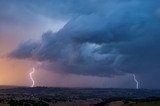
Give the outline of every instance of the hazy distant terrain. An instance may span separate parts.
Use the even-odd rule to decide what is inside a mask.
[[[142,106],[146,104],[148,104],[145,106],[152,106],[154,103],[154,106],[159,106],[160,104],[160,90],[156,90],[138,89],[140,90],[134,89],[115,89],[89,88],[62,88],[42,87],[36,87],[32,88],[26,87],[0,87],[0,102],[1,102],[0,106],[50,106]]]
[[[41,97],[54,98],[73,99],[85,99],[96,98],[107,99],[113,97],[117,97],[134,98],[138,98],[155,97],[160,97],[160,90],[156,90],[142,89],[136,90],[138,89],[121,89],[107,88],[109,89],[103,88],[62,88],[44,87],[36,87],[32,88],[28,87],[15,87],[11,88],[11,87],[7,89],[0,89],[0,94],[10,94],[17,95],[21,94],[28,95],[32,95],[34,97]]]

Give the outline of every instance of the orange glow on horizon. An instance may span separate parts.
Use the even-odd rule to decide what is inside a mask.
[[[21,85],[25,86],[29,83],[27,81],[28,77],[26,75],[29,67],[29,63],[25,61],[20,60],[8,59],[0,59],[0,85]]]

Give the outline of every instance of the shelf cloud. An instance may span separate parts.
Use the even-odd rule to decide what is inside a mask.
[[[76,2],[73,0],[63,1],[56,0],[50,1],[52,6],[47,7],[48,12],[45,14],[52,18],[57,17],[60,19],[68,19],[67,23],[59,31],[55,32],[49,31],[42,34],[40,41],[29,41],[23,42],[16,47],[8,56],[12,58],[24,59],[28,59],[40,61],[44,62],[46,69],[51,70],[56,70],[61,73],[67,73],[87,75],[96,76],[105,76],[122,75],[128,73],[146,73],[152,71],[158,71],[160,68],[160,48],[160,8],[158,5],[160,1],[156,0],[101,0],[86,0],[86,2],[82,2],[81,0],[77,0]],[[42,8],[41,11],[37,10],[37,6],[44,5],[40,3],[32,6],[33,10],[43,13],[46,10]],[[58,6],[54,5],[54,3],[60,5]]]

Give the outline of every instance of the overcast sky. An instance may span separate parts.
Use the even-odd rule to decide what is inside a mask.
[[[34,79],[36,82],[36,86],[52,86],[75,87],[101,87],[109,88],[107,87],[120,88],[137,88],[132,75],[135,74],[141,88],[160,88],[160,84],[154,82],[160,81],[160,13],[159,0],[82,0],[16,0],[1,0],[0,3],[0,70],[0,85],[21,85],[30,86],[31,83],[28,74],[34,66],[36,70],[34,75]]]

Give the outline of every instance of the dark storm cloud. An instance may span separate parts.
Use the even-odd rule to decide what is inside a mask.
[[[29,41],[25,42],[21,44],[10,54],[12,57],[21,58],[28,58],[32,57],[32,51],[33,51],[39,46],[38,43],[33,42]]]
[[[11,57],[20,58],[30,58],[35,59],[41,61],[48,61],[47,67],[50,71],[56,69],[60,72],[79,74],[101,76],[106,76],[117,75],[127,73],[137,73],[153,71],[157,71],[160,67],[159,62],[160,64],[160,34],[160,9],[158,5],[160,2],[159,0],[149,1],[151,0],[87,0],[85,3],[80,0],[76,2],[74,0],[70,0],[66,2],[61,2],[55,1],[55,4],[51,5],[47,4],[49,9],[53,9],[60,15],[57,17],[63,17],[67,14],[70,19],[66,25],[60,30],[56,33],[48,32],[42,35],[42,39],[37,46],[37,43],[32,43],[28,42],[20,45],[10,54]],[[52,13],[48,12],[47,15]],[[44,7],[40,10],[42,11]]]

